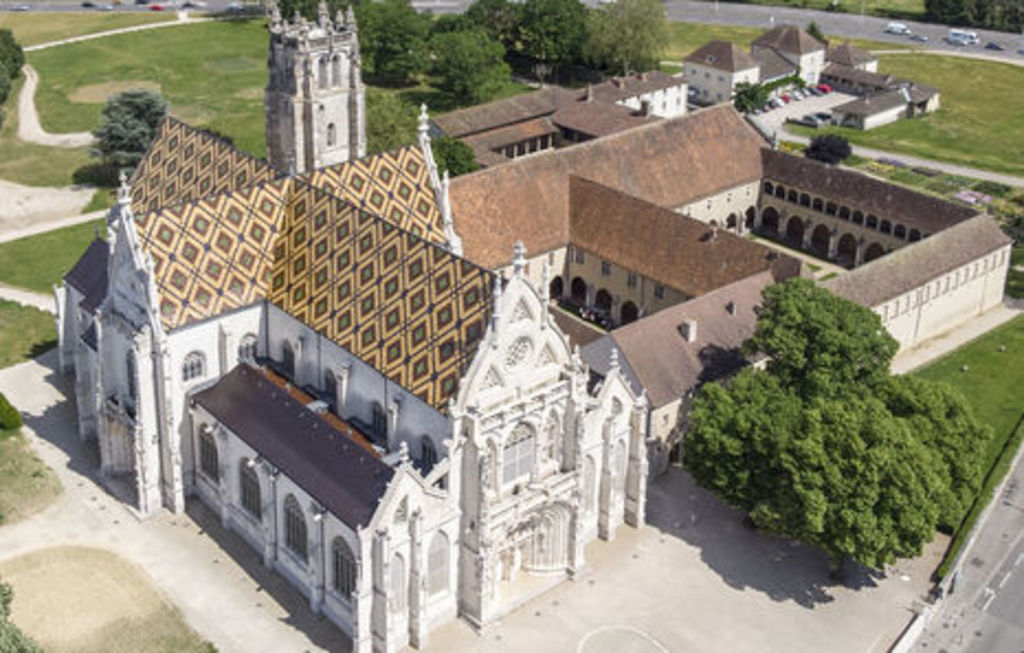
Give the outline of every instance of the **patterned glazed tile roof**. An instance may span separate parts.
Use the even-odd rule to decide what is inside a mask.
[[[256,158],[236,148],[228,142],[169,116],[161,123],[150,147],[131,177],[133,211],[138,214],[207,197],[253,184],[273,180],[278,174],[267,162]]]
[[[371,212],[414,234],[432,242],[445,242],[441,218],[421,149],[414,145],[324,168],[301,177],[314,186],[326,190],[360,208]]]

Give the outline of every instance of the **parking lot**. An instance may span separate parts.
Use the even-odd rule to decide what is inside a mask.
[[[794,100],[780,108],[759,114],[755,116],[761,123],[773,130],[778,131],[788,118],[799,118],[805,115],[820,112],[828,112],[835,107],[856,99],[853,95],[833,91],[833,92],[820,96],[810,96],[802,100]]]

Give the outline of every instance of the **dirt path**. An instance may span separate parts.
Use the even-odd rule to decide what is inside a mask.
[[[55,313],[55,298],[51,295],[44,294],[0,284],[0,299],[3,299],[16,302],[25,306],[34,307],[49,313]]]
[[[24,52],[29,52],[52,48],[57,46],[102,38],[113,35],[160,28],[213,21],[213,18],[190,18],[187,12],[178,12],[178,20],[146,24],[104,31],[38,44],[24,48]]]
[[[46,132],[41,125],[34,101],[34,97],[38,84],[39,78],[38,74],[32,66],[25,64],[22,69],[25,75],[25,82],[19,95],[18,110],[18,138],[24,141],[52,147],[69,148],[77,148],[91,145],[94,140],[92,134],[88,132],[80,132],[53,134]]]
[[[91,200],[94,189],[87,187],[56,188],[52,187],[31,187],[0,180],[0,235],[32,225],[39,225],[69,216],[77,216]]]

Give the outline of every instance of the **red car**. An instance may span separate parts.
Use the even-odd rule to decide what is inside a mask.
[[[791,100],[791,97],[787,94],[783,94],[779,97],[783,102],[788,104]]]
[[[829,84],[821,83],[822,84],[818,84],[817,89],[825,93],[829,93],[833,91],[833,89]]]
[[[164,6],[157,4],[152,4],[150,5],[149,6],[149,10],[154,11],[164,11]]]

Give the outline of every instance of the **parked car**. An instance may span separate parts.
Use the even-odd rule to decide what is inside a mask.
[[[811,86],[806,89],[809,93],[815,96],[820,96],[824,94],[821,90],[814,86]]]
[[[151,11],[164,11],[165,7],[163,5],[157,4],[152,4],[148,6]]]
[[[209,5],[203,0],[185,0],[182,5],[182,7],[187,8],[205,8]]]
[[[779,98],[784,104],[788,104],[791,100],[792,98],[787,94],[782,94]]]
[[[891,22],[885,27],[885,32],[898,35],[910,35],[911,31],[907,25],[899,22]]]
[[[244,6],[239,2],[232,2],[227,5],[226,11],[229,13],[242,13],[244,10]]]
[[[830,93],[834,90],[830,85],[825,83],[817,84],[817,88],[826,94]]]
[[[928,42],[928,36],[921,34],[913,34],[910,36],[910,40],[918,42],[924,43]]]
[[[999,51],[1003,51],[1005,48],[998,43],[993,41],[988,41],[984,47],[988,50]]]
[[[780,98],[776,97],[771,99],[770,103],[773,108],[781,108],[785,104]]]

